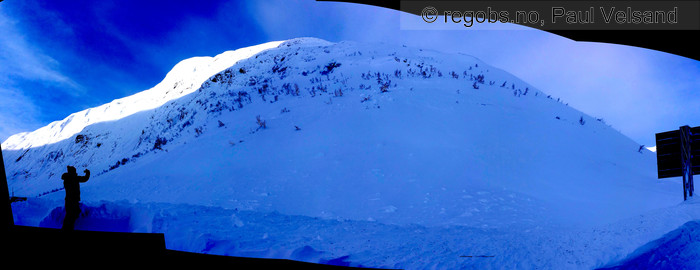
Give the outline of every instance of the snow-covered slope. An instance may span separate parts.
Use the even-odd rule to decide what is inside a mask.
[[[182,61],[156,88],[76,114],[36,131],[12,136],[2,145],[11,191],[20,196],[62,199],[60,175],[68,165],[92,169],[94,177],[82,187],[84,201],[115,201],[180,203],[325,218],[376,221],[389,224],[460,225],[481,228],[517,228],[525,230],[545,226],[581,226],[606,223],[679,203],[678,182],[656,180],[654,153],[644,150],[639,153],[639,145],[602,122],[562,103],[508,73],[470,56],[379,44],[333,43],[309,37],[246,48],[211,58],[198,58]]]

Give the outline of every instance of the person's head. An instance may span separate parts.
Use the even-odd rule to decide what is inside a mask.
[[[67,166],[67,171],[70,173],[77,173],[76,168],[72,166]]]

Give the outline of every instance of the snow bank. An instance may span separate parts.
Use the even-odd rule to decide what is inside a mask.
[[[413,269],[592,269],[612,264],[625,258],[632,257],[624,266],[665,267],[687,268],[697,264],[696,245],[692,240],[697,236],[698,223],[685,221],[700,219],[700,203],[694,199],[685,203],[614,223],[584,228],[551,227],[545,226],[530,230],[484,229],[462,226],[428,227],[418,225],[402,226],[386,224],[380,222],[327,219],[282,214],[275,212],[262,212],[178,204],[114,202],[87,203],[82,207],[87,213],[78,219],[75,227],[88,230],[165,233],[167,249],[222,255],[265,258],[276,258],[337,265]],[[17,225],[56,227],[60,223],[62,207],[59,201],[31,198],[26,201],[12,204]]]

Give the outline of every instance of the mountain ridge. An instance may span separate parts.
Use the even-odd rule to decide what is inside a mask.
[[[18,145],[33,145],[30,140],[20,143],[2,143],[10,186],[21,195],[60,197],[60,181],[57,176],[69,163],[96,171],[94,182],[84,186],[86,200],[139,200],[198,204],[312,216],[405,223],[535,227],[544,222],[584,223],[593,216],[608,220],[676,202],[669,186],[655,181],[652,169],[655,160],[649,151],[638,152],[638,144],[599,121],[556,100],[510,74],[465,54],[448,54],[415,48],[347,42],[332,43],[314,38],[301,38],[261,45],[231,65],[202,78],[201,86],[191,83],[191,92],[166,101],[161,105],[112,121],[93,123],[58,142],[25,150]],[[630,201],[612,209],[606,205],[622,198]],[[623,194],[616,194],[619,188],[634,185],[641,186]],[[161,83],[177,83],[170,73]],[[579,218],[571,218],[571,208],[582,213]],[[647,201],[639,198],[649,194],[658,194]],[[658,191],[650,191],[652,186],[662,186]]]
[[[183,60],[176,64],[157,85],[151,88],[126,97],[116,99],[108,103],[74,113],[61,120],[54,121],[36,131],[19,133],[11,136],[3,143],[5,150],[25,149],[36,145],[24,143],[22,141],[40,140],[36,137],[46,136],[46,133],[56,136],[60,133],[64,133],[68,135],[58,136],[50,140],[38,143],[41,145],[60,141],[76,134],[86,126],[96,123],[115,120],[122,118],[143,110],[153,109],[170,100],[178,98],[195,91],[204,80],[208,79],[211,74],[229,67],[237,62],[263,50],[275,47],[282,42],[276,41],[225,52],[213,57],[206,56],[194,57]],[[73,127],[69,131],[63,132],[64,127],[71,125],[72,119],[80,118],[80,114],[86,119],[81,125]],[[104,113],[96,115],[97,119],[92,121],[89,117],[93,111],[100,111]],[[119,106],[130,102],[132,106]],[[54,129],[60,126],[60,130],[45,130]],[[159,98],[160,94],[164,97]],[[38,133],[39,135],[31,136]]]

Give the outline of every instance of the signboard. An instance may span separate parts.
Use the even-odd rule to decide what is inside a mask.
[[[681,134],[680,130],[676,130],[656,134],[656,149],[657,159],[658,179],[673,177],[678,177],[683,176],[683,166],[681,140]],[[696,127],[690,128],[690,147],[692,170],[692,174],[700,174],[700,127]]]

